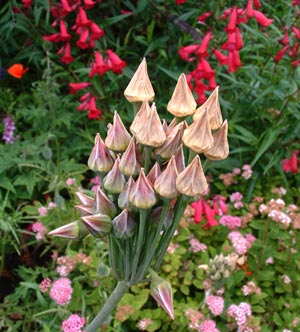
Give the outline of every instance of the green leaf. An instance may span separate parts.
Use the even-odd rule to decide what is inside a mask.
[[[276,311],[273,316],[273,320],[276,325],[280,327],[283,326],[283,322],[280,316]]]

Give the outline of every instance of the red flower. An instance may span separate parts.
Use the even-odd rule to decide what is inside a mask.
[[[71,89],[70,89],[69,93],[72,94],[76,93],[78,91],[86,88],[92,84],[89,82],[84,82],[74,83],[70,82],[69,85]]]
[[[60,41],[66,42],[67,41],[71,39],[72,38],[70,34],[67,31],[66,25],[64,21],[62,19],[60,22]]]
[[[246,14],[248,18],[252,18],[253,16],[253,0],[248,0],[247,6],[246,9]]]
[[[288,46],[287,44],[286,46],[285,46],[275,55],[274,60],[275,62],[279,62],[287,51],[289,47]]]
[[[237,7],[233,7],[231,11],[230,18],[229,17],[229,22],[225,29],[226,31],[231,32],[235,30],[236,29],[237,21]]]
[[[209,42],[213,37],[213,36],[211,32],[208,32],[204,37],[200,46],[196,49],[195,54],[200,55],[202,57],[206,57],[208,56],[208,52],[207,51]]]
[[[270,25],[275,20],[271,19],[268,19],[264,14],[259,11],[255,10],[253,10],[253,16],[261,26],[266,27]]]
[[[66,43],[66,45],[64,46],[57,52],[59,55],[63,53],[64,51],[64,54],[62,58],[61,57],[61,61],[67,64],[68,64],[74,61],[74,59],[72,55],[71,54],[71,48],[70,43]]]
[[[178,52],[180,57],[184,60],[190,62],[191,62],[197,58],[193,57],[190,57],[190,55],[196,51],[199,46],[200,45],[190,45],[188,46],[184,46],[180,47],[179,52]]]
[[[292,172],[296,174],[298,170],[298,164],[297,157],[299,152],[300,151],[296,150],[289,159],[283,159],[282,162],[282,169],[286,172]]]
[[[187,2],[187,0],[176,0],[176,4],[179,5],[183,4]]]
[[[30,69],[28,68],[24,69],[23,65],[21,64],[15,64],[13,65],[7,69],[7,72],[12,76],[16,78],[21,79],[24,74]]]
[[[197,19],[199,23],[201,23],[205,22],[206,19],[212,15],[212,12],[208,12],[210,11],[206,12],[199,16],[198,17]]]
[[[101,75],[105,74],[108,70],[110,70],[109,66],[105,63],[101,53],[98,51],[96,51],[95,54],[95,61],[92,63],[91,68],[91,69],[88,76],[91,77],[92,77],[97,74]]]
[[[228,59],[227,56],[226,56],[218,50],[216,48],[214,51],[214,55],[215,55],[220,65],[224,65],[228,63]]]
[[[80,37],[78,41],[76,43],[77,46],[82,49],[85,49],[89,47],[89,44],[87,42],[89,35],[89,29],[85,27],[83,28],[79,28],[76,33],[78,33],[79,30],[80,32]]]
[[[84,0],[84,3],[85,9],[89,9],[93,8],[96,3],[92,0]]]
[[[87,17],[85,10],[81,7],[79,7],[78,12],[76,18],[76,26],[79,27],[84,27],[88,26],[92,24],[92,20],[91,22]]]
[[[115,73],[122,74],[123,68],[126,67],[126,62],[120,59],[120,57],[115,53],[111,50],[107,49],[109,50],[106,50],[106,54],[108,55],[108,59],[107,61],[111,70]]]
[[[23,6],[26,8],[30,8],[32,0],[22,0]]]
[[[90,99],[89,109],[88,116],[89,119],[96,119],[100,118],[101,113],[102,114],[101,110],[97,109],[96,104],[96,99],[93,95]]]

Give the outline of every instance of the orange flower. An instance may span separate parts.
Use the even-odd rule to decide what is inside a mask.
[[[30,69],[28,68],[24,69],[23,65],[21,64],[15,64],[8,68],[7,72],[12,76],[19,79]]]

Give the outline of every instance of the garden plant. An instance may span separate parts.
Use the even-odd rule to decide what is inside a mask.
[[[300,327],[300,301],[299,274],[300,262],[299,159],[300,5],[298,0],[269,1],[257,0],[220,1],[170,0],[130,0],[126,1],[94,0],[9,0],[0,5],[0,110],[1,114],[0,211],[0,330],[17,332],[42,331],[86,332],[103,331],[297,332]]]

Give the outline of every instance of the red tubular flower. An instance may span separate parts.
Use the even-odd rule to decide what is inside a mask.
[[[78,41],[76,43],[77,46],[82,49],[86,49],[90,46],[89,45],[87,42],[89,35],[89,29],[85,27],[83,28],[77,29],[77,32],[80,31],[80,37]]]
[[[210,207],[208,203],[204,201],[204,211],[207,222],[207,223],[203,225],[203,228],[208,229],[210,229],[212,227],[218,226],[218,222],[214,219],[215,215],[215,214],[214,210]]]
[[[198,17],[197,19],[199,23],[201,23],[205,22],[206,19],[212,15],[212,12],[208,11],[209,12],[206,12],[199,16]]]
[[[176,0],[176,4],[179,5],[183,4],[187,2],[187,0]]]
[[[77,16],[76,17],[76,26],[79,27],[85,27],[91,25],[92,21],[90,21],[87,17],[85,10],[81,7],[79,7]]]
[[[255,10],[253,10],[253,16],[261,26],[266,27],[270,25],[275,20],[271,19],[268,19],[264,14],[259,11]]]
[[[252,0],[254,1],[254,5],[256,8],[260,8],[261,6],[260,0]]]
[[[215,55],[220,65],[224,65],[228,63],[228,59],[227,56],[226,56],[218,50],[216,48],[214,51],[214,55]]]
[[[61,57],[61,61],[67,64],[68,64],[74,61],[74,57],[71,54],[71,48],[70,43],[66,43],[66,45],[64,46],[57,52],[59,55],[63,53],[64,51],[64,54],[62,58]]]
[[[102,75],[103,75],[109,70],[110,70],[109,66],[105,63],[101,53],[98,51],[96,51],[95,54],[95,61],[92,63],[91,68],[91,69],[88,76],[91,77],[92,77],[97,74]]]
[[[22,3],[25,8],[30,8],[32,1],[33,0],[22,0]]]
[[[63,8],[66,12],[70,12],[74,10],[75,9],[73,5],[72,8],[69,4],[68,0],[61,0],[61,4],[63,7]]]
[[[296,174],[298,171],[298,164],[297,157],[299,152],[300,151],[296,150],[289,159],[283,159],[282,162],[282,169],[286,172],[292,172]]]
[[[96,104],[96,99],[93,95],[90,99],[89,109],[88,116],[89,119],[99,119],[101,114],[102,114],[101,110],[97,109]]]
[[[70,89],[69,93],[72,94],[76,93],[78,91],[86,88],[92,84],[89,82],[85,82],[73,83],[71,82],[69,83]]]
[[[231,10],[230,19],[229,17],[229,22],[225,29],[226,31],[231,32],[235,30],[236,29],[237,21],[237,7],[233,7]]]
[[[115,53],[111,50],[107,49],[109,50],[106,50],[106,54],[108,55],[108,62],[111,66],[110,70],[111,69],[114,73],[122,74],[123,68],[126,67],[126,62],[120,59],[120,57]]]
[[[105,32],[94,22],[92,22],[91,25],[91,39],[96,40],[97,40],[104,36]]]
[[[252,18],[253,16],[253,0],[248,0],[247,6],[246,9],[246,14],[248,18]]]
[[[285,32],[283,37],[279,42],[283,45],[288,45],[289,43],[288,31],[288,27],[285,27]]]
[[[66,25],[64,21],[62,19],[60,22],[60,41],[66,42],[67,41],[71,39],[72,38],[70,34],[67,31]]]
[[[96,3],[92,0],[84,0],[84,3],[85,9],[89,9],[93,8]]]
[[[287,51],[289,47],[288,46],[287,44],[286,46],[285,46],[275,55],[274,60],[275,62],[279,62]]]
[[[195,60],[197,58],[193,57],[190,57],[190,55],[196,51],[199,46],[200,45],[190,45],[188,46],[184,46],[180,47],[179,52],[178,52],[180,57],[184,60],[188,62],[191,62]]]
[[[47,41],[51,42],[56,43],[61,41],[61,37],[60,33],[57,33],[53,34],[49,36],[43,36],[43,38],[46,42]]]
[[[204,37],[200,46],[196,49],[195,54],[200,55],[202,57],[206,57],[208,56],[208,52],[207,51],[209,42],[213,37],[213,36],[211,32],[208,32]]]
[[[300,39],[300,30],[297,28],[293,26],[291,28],[297,38]]]

